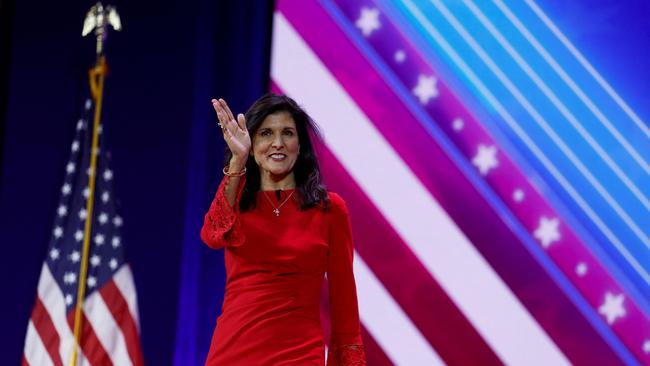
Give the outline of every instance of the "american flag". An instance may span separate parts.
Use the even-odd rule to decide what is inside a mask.
[[[566,365],[650,365],[650,247],[648,218],[650,177],[647,163],[650,132],[644,123],[534,1],[354,0],[278,0],[274,14],[271,69],[272,90],[294,97],[319,124],[325,137],[318,152],[328,187],[345,197],[350,211],[356,251],[354,262],[363,330],[369,365]]]
[[[87,216],[86,205],[89,194],[90,157],[94,103],[89,99],[84,106],[83,117],[77,122],[69,160],[65,168],[65,175],[46,258],[42,267],[34,306],[27,330],[22,365],[69,365],[73,353],[75,311],[79,281],[86,280],[86,288],[82,314],[81,342],[78,348],[77,365],[143,365],[139,336],[139,325],[136,292],[131,271],[124,257],[124,245],[121,234],[122,219],[117,210],[113,187],[114,176],[109,164],[110,155],[104,145],[100,125],[99,146],[97,150],[97,171],[87,276],[85,280],[79,278],[85,222]]]

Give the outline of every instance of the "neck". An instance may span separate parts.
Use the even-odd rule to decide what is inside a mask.
[[[278,176],[267,172],[262,172],[261,177],[260,187],[262,191],[275,190],[284,190],[293,189],[296,187],[294,174],[291,172],[282,176]]]

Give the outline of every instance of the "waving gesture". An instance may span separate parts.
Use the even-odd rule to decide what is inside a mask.
[[[223,133],[224,139],[233,155],[231,163],[235,162],[239,165],[243,166],[246,162],[251,148],[251,139],[247,130],[245,116],[241,113],[237,115],[236,121],[229,107],[224,99],[212,99],[212,103],[217,115]]]

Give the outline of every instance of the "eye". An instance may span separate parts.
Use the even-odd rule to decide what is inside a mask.
[[[267,130],[262,130],[260,133],[261,136],[269,136],[271,135],[271,131]]]
[[[286,136],[292,136],[294,135],[294,131],[290,130],[285,130],[284,133]]]

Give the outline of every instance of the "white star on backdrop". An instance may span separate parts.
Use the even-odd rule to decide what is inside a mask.
[[[81,209],[78,214],[78,217],[82,220],[86,219],[87,215],[87,213],[85,209]]]
[[[104,225],[108,220],[108,215],[106,213],[102,212],[98,217],[98,220],[101,225]]]
[[[545,217],[541,217],[537,228],[534,233],[534,237],[538,239],[541,243],[544,248],[548,248],[552,243],[560,239],[559,229],[559,218],[554,218],[550,219]]]
[[[113,224],[117,227],[121,227],[123,223],[123,221],[121,217],[119,216],[115,216],[113,219]]]
[[[412,91],[414,95],[418,97],[420,103],[424,105],[428,103],[430,99],[437,97],[439,93],[437,89],[437,79],[433,76],[427,76],[422,74],[418,76],[418,81],[416,86]]]
[[[86,174],[89,176],[91,176],[93,172],[93,171],[92,167],[88,167],[86,171]]]
[[[66,272],[64,275],[64,283],[67,284],[72,284],[76,282],[76,274],[72,272]]]
[[[475,165],[479,170],[481,175],[486,176],[491,169],[497,168],[498,164],[498,160],[496,159],[497,149],[495,145],[488,146],[481,144],[478,147],[478,151],[472,160],[473,165]]]
[[[76,127],[77,130],[80,130],[84,128],[85,122],[83,119],[79,119],[77,124]]]
[[[63,229],[59,226],[57,226],[53,231],[54,236],[58,239],[59,238],[63,235]]]
[[[588,270],[588,266],[584,262],[580,262],[576,267],[575,271],[578,276],[582,277],[586,274]]]
[[[605,316],[609,325],[612,325],[617,319],[626,315],[626,311],[623,306],[624,298],[623,294],[615,295],[609,292],[605,293],[605,298],[604,302],[598,309],[599,314]]]
[[[60,251],[58,249],[54,248],[49,253],[51,259],[54,260],[58,259],[60,254]]]
[[[370,36],[373,32],[381,27],[381,24],[379,20],[379,16],[380,14],[378,8],[371,8],[363,7],[360,14],[359,18],[355,22],[356,27],[360,29],[365,37]]]
[[[109,201],[110,196],[108,192],[106,191],[104,191],[101,196],[101,200],[105,203]]]
[[[80,258],[81,257],[79,252],[75,250],[69,256],[70,260],[74,263],[75,263],[79,262]]]
[[[75,168],[76,168],[74,163],[73,162],[69,162],[66,166],[66,172],[69,174],[71,174],[75,172]]]
[[[89,276],[87,279],[87,284],[89,288],[94,288],[96,286],[97,282],[97,281],[96,277],[92,276]]]
[[[94,238],[94,242],[99,246],[103,245],[105,241],[105,238],[103,234],[96,234],[96,236]]]
[[[69,183],[65,183],[62,187],[61,192],[65,195],[66,195],[70,194],[71,190],[71,187]]]
[[[85,103],[85,109],[89,111],[92,106],[92,101],[89,99],[87,99]]]
[[[87,199],[88,198],[90,193],[89,192],[89,187],[85,187],[83,191],[82,192],[83,197]]]
[[[99,155],[101,151],[100,147],[96,147],[94,151],[95,151],[95,155]]]
[[[60,205],[57,210],[57,212],[58,216],[62,217],[66,215],[67,213],[67,207],[64,205]]]
[[[84,235],[83,231],[79,230],[76,230],[74,236],[75,240],[79,242],[80,241],[83,239]]]
[[[92,266],[96,267],[101,264],[101,257],[100,257],[96,254],[91,257],[90,262]]]
[[[406,59],[406,52],[400,49],[396,51],[394,55],[394,59],[397,63],[401,63],[405,61]]]
[[[113,178],[113,174],[111,170],[108,169],[104,171],[103,176],[104,180],[109,181]]]
[[[75,140],[72,144],[71,147],[72,152],[74,152],[78,151],[79,147],[79,142]]]
[[[109,261],[109,265],[111,269],[115,270],[117,268],[118,264],[117,260],[114,258],[113,258]]]
[[[519,188],[517,188],[513,193],[512,197],[515,202],[521,202],[525,198],[525,194],[523,190]]]
[[[113,248],[117,248],[121,244],[121,240],[120,237],[117,236],[112,238],[112,244]]]
[[[73,296],[70,294],[66,294],[65,297],[65,301],[66,305],[71,305],[73,301]]]
[[[464,127],[464,122],[462,118],[457,118],[453,120],[452,125],[453,130],[457,131],[461,131]]]

